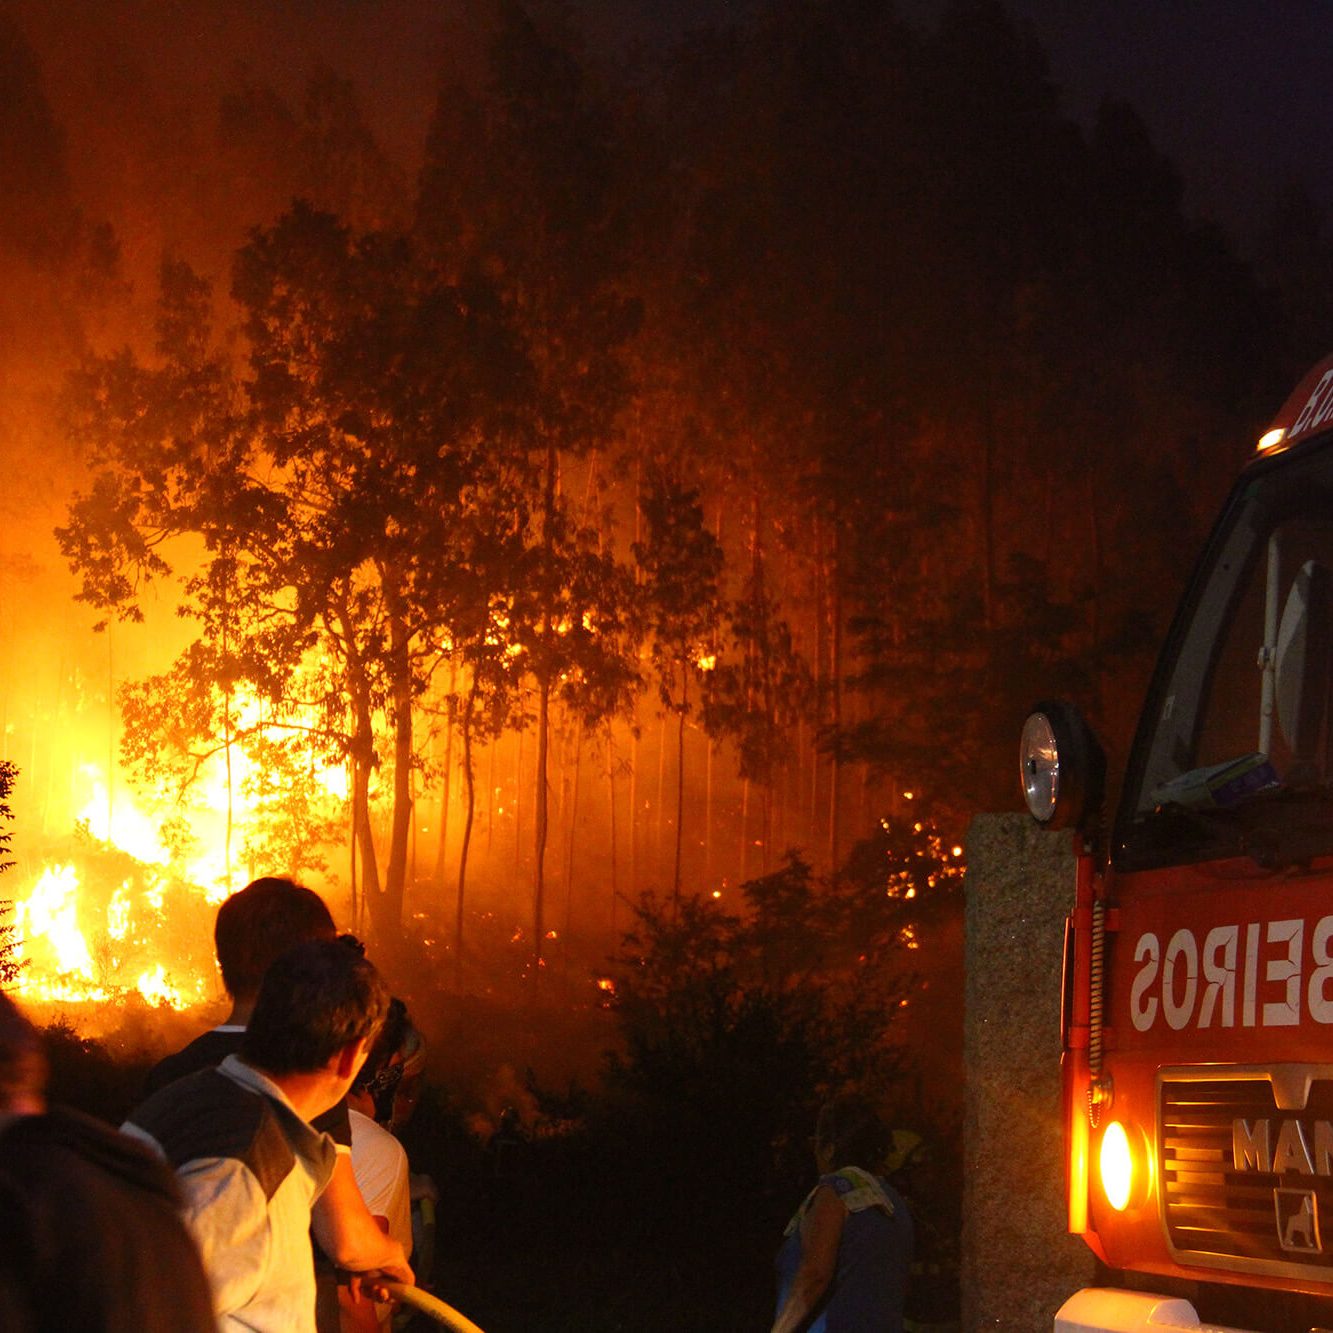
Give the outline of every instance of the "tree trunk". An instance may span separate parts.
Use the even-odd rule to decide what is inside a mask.
[[[522,822],[524,785],[523,780],[523,761],[525,738],[525,731],[520,727],[517,733],[516,742],[514,789],[514,864],[516,872],[522,867]]]
[[[416,814],[417,784],[417,775],[414,767],[409,770],[409,799],[410,821],[408,865],[410,882],[414,884],[418,883],[418,822]]]
[[[434,878],[442,894],[446,880],[447,868],[447,839],[450,810],[452,767],[452,757],[456,704],[457,662],[451,660],[449,689],[446,704],[446,741],[442,780],[436,861]]]
[[[353,929],[358,932],[364,932],[364,897],[358,895],[357,855],[358,843],[354,813],[348,844],[350,897],[350,907]],[[355,791],[355,775],[353,766],[352,787]]]
[[[368,710],[357,709],[358,713],[366,711],[365,728],[359,716],[353,739],[353,790],[352,795],[354,842],[358,853],[362,895],[373,921],[378,924],[378,901],[380,897],[379,874],[368,800],[369,783],[374,764],[374,741],[368,727]]]
[[[666,716],[664,712],[659,719],[659,743],[654,819],[654,854],[653,881],[656,886],[660,886],[660,879],[664,859],[663,853],[664,799],[666,738]]]
[[[231,715],[232,694],[229,682],[223,692],[223,711],[225,774],[227,801],[224,841],[224,865],[227,889],[230,894],[233,887],[232,860],[232,848],[234,829],[234,800],[232,751],[233,735]],[[226,594],[224,589],[224,608],[222,632],[222,649],[224,663],[229,656],[228,637],[228,622]],[[108,822],[108,842],[111,838],[110,827]],[[112,780],[108,772],[108,783]]]
[[[533,914],[533,956],[535,965],[539,968],[542,960],[544,929],[544,905],[545,891],[544,866],[548,829],[547,763],[548,755],[550,683],[544,678],[539,685],[537,728],[536,821]]]
[[[534,926],[533,955],[535,968],[534,977],[539,974],[542,961],[545,887],[544,866],[548,832],[548,774],[550,707],[552,673],[549,661],[540,663],[538,718],[536,793],[536,821],[533,914]],[[553,439],[547,448],[544,484],[543,545],[545,572],[548,576],[552,567],[555,520],[557,451]],[[542,613],[541,640],[543,651],[549,653],[553,629],[549,601]]]
[[[838,526],[835,524],[831,573],[830,679],[832,712],[831,721],[833,733],[836,739],[842,724],[842,613],[840,557],[841,544]],[[830,876],[837,876],[840,856],[841,766],[835,753],[831,755],[830,776],[828,846]]]
[[[577,811],[579,795],[583,728],[582,719],[577,719],[576,724],[570,798],[566,825],[567,833],[566,880],[567,894],[572,892],[575,856]],[[568,931],[569,916],[567,910],[565,927]]]
[[[688,664],[682,660],[682,701],[678,718],[677,741],[677,773],[676,818],[673,879],[673,917],[678,917],[681,885],[684,787],[685,775],[685,730],[688,705]]]
[[[463,942],[465,887],[469,853],[475,810],[475,789],[472,735],[472,725],[477,687],[474,675],[465,705],[462,721],[463,759],[465,787],[465,818],[460,850],[457,886],[455,932],[455,966],[456,988],[461,992],[463,981]]]
[[[713,770],[715,742],[711,735],[707,737],[706,756],[705,803],[704,873],[705,885],[711,885],[713,876],[713,844],[714,800]]]
[[[633,900],[637,901],[640,883],[640,874],[638,844],[638,785],[640,730],[638,726],[632,726],[631,733],[629,812],[628,840],[630,859],[630,889]]]
[[[607,755],[607,773],[609,820],[610,881],[611,895],[610,928],[613,939],[615,935],[617,904],[619,894],[618,879],[618,860],[616,794],[614,758],[614,740],[612,726],[608,722],[606,735]]]
[[[390,612],[390,632],[393,678],[391,687],[392,717],[394,740],[394,793],[388,860],[381,906],[380,930],[389,932],[387,940],[395,940],[401,930],[412,814],[413,706],[411,670],[406,630],[400,617]]]
[[[750,555],[751,559],[750,590],[756,621],[764,593],[763,580],[763,558],[761,544],[761,499],[756,482],[751,505]],[[747,666],[746,677],[746,714],[752,719],[756,710],[756,676],[761,669],[767,676],[768,664],[760,661],[760,646],[753,631],[746,643]],[[744,783],[742,811],[742,882],[748,879],[751,847],[749,810],[751,787],[751,780],[747,777]]]
[[[821,762],[817,742],[819,730],[824,720],[828,686],[826,667],[827,654],[826,587],[826,563],[823,528],[817,515],[814,520],[815,551],[815,585],[814,608],[815,636],[815,682],[814,715],[809,745],[810,761],[810,783],[808,813],[808,838],[812,849],[819,835],[820,825],[820,782]]]
[[[499,743],[499,736],[492,736],[487,753],[488,772],[487,793],[486,851],[488,862],[492,852],[496,788],[495,779],[496,755]]]
[[[749,877],[749,856],[750,852],[749,825],[749,812],[751,781],[748,777],[744,777],[742,790],[741,831],[740,883],[746,882]]]
[[[638,705],[636,700],[631,717],[631,729],[629,813],[630,818],[628,832],[630,867],[630,889],[632,898],[637,902],[640,886],[638,785],[640,738],[640,728],[636,725]],[[640,453],[636,458],[635,483],[634,541],[635,548],[642,540],[643,519],[642,492],[643,459]],[[634,569],[636,589],[641,581],[641,571],[636,561]]]
[[[570,795],[571,771],[567,753],[568,739],[557,708],[551,730],[547,760],[553,808],[548,810],[548,854],[555,855],[558,846],[559,855],[556,864],[563,866],[568,851],[567,844],[563,841],[567,828],[566,820]],[[549,831],[554,829],[556,836],[551,838]]]
[[[376,760],[370,687],[357,649],[352,620],[344,606],[340,616],[340,635],[346,655],[349,705],[352,713],[352,733],[348,753],[352,766],[352,814],[354,855],[359,852],[362,901],[375,931],[380,931],[382,918],[381,889],[369,803],[369,784]]]

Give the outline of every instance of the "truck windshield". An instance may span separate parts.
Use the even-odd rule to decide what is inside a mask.
[[[1117,842],[1117,860],[1130,867],[1245,856],[1265,865],[1290,865],[1333,853],[1333,748],[1330,744],[1329,680],[1333,674],[1333,440],[1322,448],[1280,458],[1247,477],[1238,489],[1211,544],[1157,676],[1130,765]]]

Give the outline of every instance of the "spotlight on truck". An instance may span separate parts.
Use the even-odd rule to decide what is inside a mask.
[[[1048,828],[1078,827],[1100,807],[1105,779],[1105,756],[1098,742],[1077,708],[1063,700],[1039,703],[1023,725],[1020,743],[1021,780],[1027,807],[1035,819]]]

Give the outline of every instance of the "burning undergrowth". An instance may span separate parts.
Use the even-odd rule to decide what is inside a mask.
[[[13,958],[19,969],[11,990],[40,1021],[67,1022],[85,1036],[111,1032],[134,1020],[197,1009],[220,1000],[221,988],[212,954],[212,928],[216,907],[206,892],[165,865],[143,862],[124,850],[97,839],[82,823],[72,835],[35,844],[6,877],[2,894],[14,904],[7,920],[13,928]]]

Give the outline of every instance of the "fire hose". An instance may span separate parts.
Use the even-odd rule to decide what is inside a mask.
[[[426,1315],[443,1327],[458,1333],[484,1333],[479,1327],[460,1312],[437,1298],[413,1285],[389,1281],[375,1284],[381,1286],[393,1299]]]

